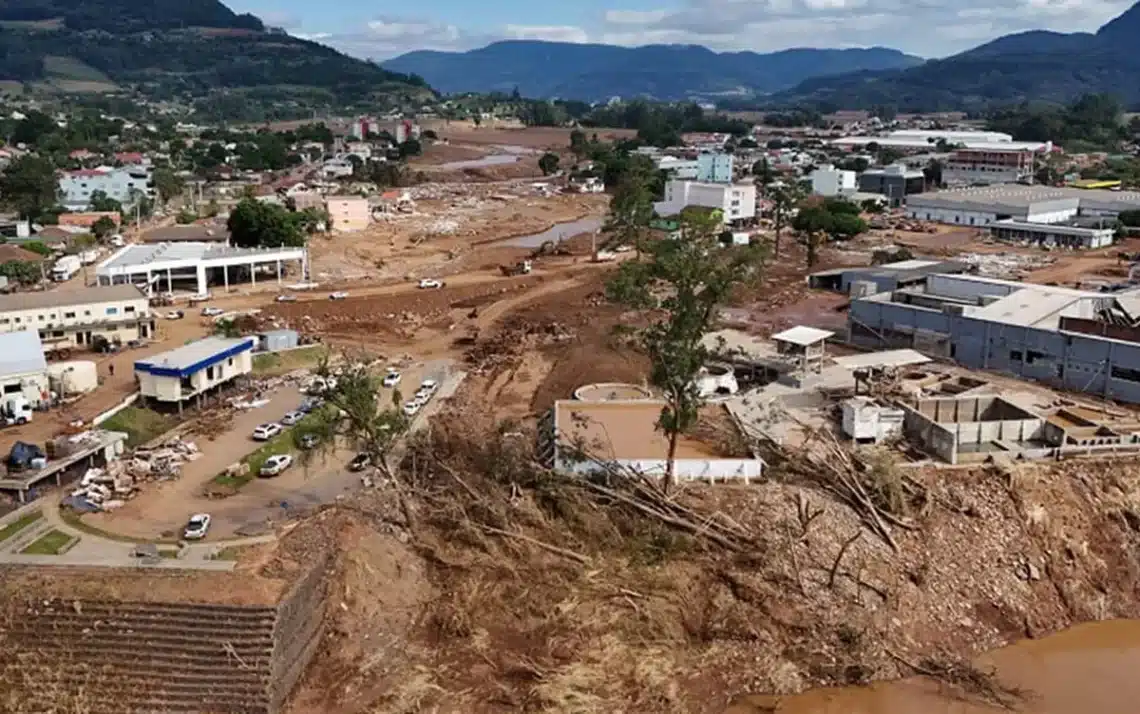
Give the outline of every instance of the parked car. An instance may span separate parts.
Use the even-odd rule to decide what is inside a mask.
[[[191,304],[203,302],[207,301],[211,299],[211,294],[208,292],[204,292],[200,293],[197,293],[190,296],[189,301]]]
[[[336,377],[331,376],[325,377],[317,375],[308,384],[306,388],[307,393],[313,395],[318,395],[322,393],[336,389],[337,383]]]
[[[276,302],[282,303],[291,302],[297,302],[297,297],[293,295],[286,294],[282,294],[275,298]]]
[[[307,397],[301,404],[297,410],[303,413],[308,414],[322,406],[324,402],[320,397]]]
[[[320,443],[320,438],[314,434],[309,433],[301,436],[298,443],[301,449],[310,450],[314,448]]]
[[[349,470],[355,472],[360,471],[368,467],[371,463],[370,456],[366,453],[359,453],[349,462],[348,467]]]
[[[277,423],[267,423],[260,425],[254,429],[252,436],[253,440],[263,441],[267,441],[282,433],[283,427]]]
[[[285,414],[280,420],[279,424],[286,426],[293,426],[300,422],[305,416],[304,412],[300,411],[292,411]]]
[[[209,514],[202,513],[191,516],[184,530],[183,538],[187,540],[199,540],[206,536],[212,520]]]
[[[343,300],[349,298],[349,293],[345,291],[338,291],[330,294],[330,300]]]
[[[445,285],[441,280],[427,278],[419,280],[418,287],[421,289],[434,289],[441,288]]]
[[[429,391],[433,393],[437,390],[439,385],[438,381],[432,378],[428,378],[421,381],[420,389]]]
[[[272,455],[266,459],[259,471],[259,476],[264,477],[271,477],[279,475],[291,465],[293,461],[293,457],[288,454]]]
[[[202,309],[201,315],[207,317],[212,317],[224,314],[224,310],[220,308],[216,307],[207,307]]]
[[[387,388],[392,388],[399,384],[403,376],[397,371],[389,371],[385,376],[382,382],[383,386]]]
[[[170,311],[165,314],[165,318],[172,320],[182,319],[185,313],[181,310],[173,310],[175,311]]]
[[[411,417],[417,414],[423,405],[422,402],[413,400],[404,404],[403,411],[406,416]]]

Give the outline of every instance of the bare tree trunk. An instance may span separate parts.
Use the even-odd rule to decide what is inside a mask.
[[[774,258],[777,259],[780,257],[780,243],[781,231],[783,227],[783,211],[777,206],[774,213],[775,234],[774,245]]]
[[[679,430],[672,430],[669,435],[668,452],[667,457],[666,472],[663,484],[663,489],[666,494],[670,493],[675,479],[676,452],[679,444],[680,434]]]

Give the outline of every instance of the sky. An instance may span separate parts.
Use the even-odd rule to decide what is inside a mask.
[[[927,58],[951,55],[1013,31],[1048,29],[1064,32],[1091,31],[1126,10],[1136,0],[438,0],[400,5],[386,1],[382,10],[368,0],[222,0],[237,12],[253,12],[269,24],[359,57],[385,59],[417,49],[467,50],[505,39],[536,39],[573,42],[595,42],[632,46],[648,44],[700,44],[719,51],[748,50],[767,52],[792,47],[890,47]]]

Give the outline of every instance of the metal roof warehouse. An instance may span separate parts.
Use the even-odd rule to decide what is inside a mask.
[[[228,289],[232,276],[239,280],[247,278],[256,285],[258,271],[275,273],[277,281],[281,282],[283,264],[296,260],[303,276],[307,265],[307,251],[300,247],[260,248],[237,248],[206,242],[181,242],[124,246],[96,268],[97,281],[102,285],[129,283],[142,284],[150,292],[165,279],[165,290],[173,291],[175,282],[192,282],[194,291],[201,293],[207,292],[210,284],[222,283]]]

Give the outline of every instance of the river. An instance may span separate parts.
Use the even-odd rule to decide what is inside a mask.
[[[436,168],[452,170],[475,169],[516,163],[525,155],[535,152],[527,147],[504,145],[497,145],[492,148],[497,152],[475,159],[454,161],[441,164]]]
[[[502,241],[502,245],[512,247],[538,248],[547,241],[552,241],[556,242],[574,237],[574,236],[599,230],[604,223],[604,219],[600,217],[588,217],[573,221],[556,224],[547,230],[540,233],[506,239]]]
[[[983,670],[994,669],[1003,684],[1026,692],[1024,700],[1014,711],[1026,714],[1133,714],[1140,711],[1140,620],[1116,620],[1084,624],[1042,639],[1022,641],[978,657],[974,663]],[[858,688],[819,689],[788,697],[758,696],[745,698],[726,710],[725,714],[991,714],[1011,711],[997,706],[964,701],[940,692],[938,684],[923,678],[912,678]]]

